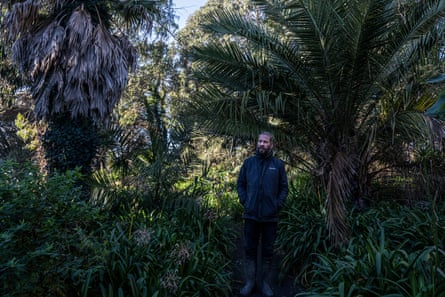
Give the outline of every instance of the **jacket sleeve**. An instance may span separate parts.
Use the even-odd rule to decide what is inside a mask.
[[[278,198],[278,206],[280,210],[285,204],[287,197],[289,189],[288,188],[288,182],[287,175],[285,169],[284,163],[281,160],[279,168],[280,180],[279,179],[280,184],[280,188]]]
[[[242,166],[238,177],[237,184],[237,190],[239,201],[243,206],[247,198],[247,186],[246,167],[246,162],[244,162]]]

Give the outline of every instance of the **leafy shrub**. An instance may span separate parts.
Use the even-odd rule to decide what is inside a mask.
[[[79,198],[80,192],[78,188],[74,186],[79,176],[77,172],[72,171],[62,175],[55,175],[44,178],[38,173],[37,169],[29,165],[20,165],[10,162],[2,162],[0,168],[0,267],[0,296],[60,296],[62,292],[68,292],[77,285],[72,277],[73,271],[84,269],[90,265],[88,260],[94,252],[93,247],[88,242],[91,235],[99,228],[102,217],[98,211],[90,207]]]
[[[102,252],[104,267],[97,267],[91,274],[88,285],[84,285],[83,290],[89,296],[115,296],[124,292],[132,296],[231,296],[230,287],[230,275],[228,267],[232,250],[233,234],[229,222],[209,214],[208,210],[193,205],[192,200],[184,197],[176,200],[183,200],[175,205],[182,205],[172,212],[160,211],[155,211],[149,214],[142,213],[132,217],[122,218],[111,231],[103,234],[104,247]]]
[[[352,210],[349,215],[348,222],[351,227],[351,239],[348,245],[334,249],[329,242],[323,212],[322,201],[318,199],[317,192],[310,181],[303,178],[298,186],[293,186],[287,208],[280,223],[280,234],[277,247],[283,254],[283,271],[291,271],[297,274],[296,280],[300,280],[306,290],[297,296],[399,296],[440,297],[445,296],[445,257],[444,246],[445,230],[444,226],[445,214],[439,210],[444,209],[445,205],[436,206],[434,201],[426,208],[413,208],[393,203],[383,202],[363,212]]]
[[[214,169],[207,171],[205,176],[196,177],[195,179],[182,182],[180,187],[186,189],[190,196],[201,197],[202,201],[206,203],[208,207],[215,209],[220,216],[229,216],[233,218],[237,221],[241,221],[243,210],[242,206],[239,202],[236,189],[236,181],[237,177],[231,171],[219,171]]]
[[[436,270],[438,267],[436,262],[438,255],[436,247],[430,246],[418,251],[409,251],[399,248],[390,249],[386,247],[385,233],[382,227],[380,240],[369,239],[365,242],[361,241],[352,241],[348,248],[339,255],[333,253],[319,254],[311,278],[311,286],[308,292],[299,294],[299,296],[388,296],[423,296],[444,296],[443,276],[441,277]]]
[[[22,166],[12,163],[2,163],[0,167],[0,270],[0,296],[174,296],[231,296],[229,266],[235,234],[229,216],[219,214],[208,203],[189,196],[171,195],[160,209],[147,212],[142,210],[117,216],[101,213],[100,208],[93,207],[80,198],[80,190],[76,185],[79,174],[72,170],[63,175],[43,176],[32,166]],[[132,197],[120,197],[127,200]]]

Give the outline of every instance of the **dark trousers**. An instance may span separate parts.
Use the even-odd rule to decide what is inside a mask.
[[[247,260],[257,261],[258,249],[260,241],[261,239],[261,248],[262,258],[267,261],[271,261],[273,256],[274,248],[274,243],[276,238],[278,222],[260,222],[253,220],[249,219],[245,219],[244,224],[245,251]]]

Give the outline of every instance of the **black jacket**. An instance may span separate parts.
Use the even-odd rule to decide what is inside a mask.
[[[237,182],[237,190],[240,203],[244,206],[244,213],[243,218],[248,219],[252,219],[257,221],[270,222],[278,221],[278,216],[279,212],[285,203],[288,192],[288,185],[287,178],[283,162],[271,154],[265,157],[257,154],[248,158],[244,161],[239,174]]]

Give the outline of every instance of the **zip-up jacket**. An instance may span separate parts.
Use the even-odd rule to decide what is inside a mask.
[[[239,200],[244,208],[243,218],[264,222],[274,222],[278,221],[278,216],[279,212],[284,205],[288,194],[288,183],[283,161],[275,157],[271,153],[263,158],[259,153],[246,159],[243,164],[240,171],[237,182],[237,189]]]

